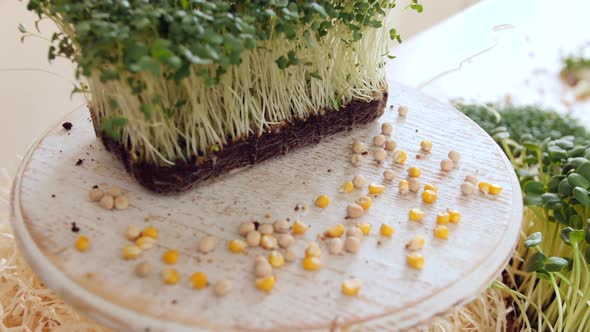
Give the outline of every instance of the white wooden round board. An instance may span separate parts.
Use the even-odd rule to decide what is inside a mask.
[[[65,117],[74,127],[67,133],[59,123],[36,142],[24,160],[14,185],[12,224],[21,249],[38,275],[65,300],[87,315],[119,331],[314,331],[346,328],[350,330],[375,331],[411,329],[422,325],[475,297],[499,274],[512,253],[520,228],[522,209],[520,188],[510,164],[494,141],[470,120],[450,106],[395,83],[390,83],[389,103],[383,116],[374,124],[325,139],[321,143],[205,183],[182,195],[162,196],[143,189],[126,172],[122,164],[105,150],[94,134],[87,109],[83,108]],[[269,295],[254,286],[253,264],[255,256],[268,253],[259,248],[249,249],[246,254],[231,254],[227,242],[238,237],[238,225],[245,221],[269,222],[285,218],[304,221],[312,227],[305,235],[297,237],[295,249],[299,256],[297,261],[275,270],[277,283]],[[301,259],[307,244],[335,224],[351,225],[353,221],[345,218],[346,205],[368,192],[366,188],[347,194],[338,193],[340,186],[357,174],[363,174],[369,181],[386,185],[385,193],[373,199],[373,205],[362,219],[372,225],[371,235],[363,237],[359,253],[332,256],[323,241],[322,268],[314,272],[303,270]],[[404,166],[394,164],[391,157],[379,166],[369,154],[361,165],[355,166],[350,163],[351,144],[355,138],[370,143],[386,120],[394,125],[392,137],[409,155]],[[159,231],[159,242],[134,262],[121,259],[121,248],[128,242],[123,233],[128,225],[155,226]],[[126,211],[107,211],[89,200],[88,192],[95,184],[103,188],[114,185],[124,188],[131,204]],[[438,185],[438,200],[430,205],[422,202],[420,192],[401,195],[398,191],[398,181],[406,178],[409,165],[422,168],[421,182]],[[205,271],[211,283],[226,278],[234,287],[225,297],[215,297],[212,286],[202,290],[192,290],[188,278],[195,271]],[[475,193],[469,196],[462,195],[460,187],[466,175],[502,185],[504,191],[498,196]],[[426,238],[424,270],[416,270],[407,265],[405,244],[418,233]],[[164,285],[160,272],[167,267],[160,258],[166,249],[179,249],[180,258],[176,267],[182,277],[177,285]],[[448,240],[435,239],[436,214],[449,208],[459,210],[463,217],[459,224],[449,224],[450,234]],[[450,150],[460,151],[462,158],[456,169],[449,172],[440,171],[440,162]],[[342,295],[341,282],[352,277],[358,278],[364,283],[358,297]],[[198,240],[205,235],[214,235],[218,240],[215,250],[205,256],[197,251]],[[152,267],[152,274],[142,280],[134,275],[134,267],[140,261],[148,261]],[[90,240],[90,249],[82,254],[73,247],[78,235],[87,235]],[[331,204],[325,210],[315,207],[313,201],[321,192],[331,197]],[[416,206],[426,212],[423,222],[408,221],[408,211]],[[396,233],[390,238],[382,237],[378,230],[383,222],[392,225]],[[430,139],[434,147],[430,153],[420,153],[420,141]],[[401,104],[410,106],[408,116],[399,118],[396,107]],[[396,174],[394,182],[384,181],[382,172],[392,168]],[[72,221],[81,229],[78,234],[71,231]]]

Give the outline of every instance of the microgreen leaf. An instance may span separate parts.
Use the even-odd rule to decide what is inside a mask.
[[[542,240],[542,233],[540,232],[536,232],[529,235],[529,236],[524,243],[524,246],[527,247],[534,247],[540,244]]]
[[[534,272],[543,268],[547,259],[545,255],[543,253],[539,252],[535,252],[535,253],[529,256],[526,261],[524,265],[524,270],[527,272]]]
[[[544,185],[542,182],[536,181],[529,181],[525,183],[523,187],[523,191],[527,194],[533,194],[540,195],[544,193],[545,192]]]
[[[579,187],[575,187],[572,192],[573,195],[576,200],[582,205],[586,207],[590,207],[590,200],[588,191],[586,189]]]
[[[561,272],[564,268],[568,266],[568,261],[560,257],[549,257],[546,262],[545,265],[545,269],[550,272]]]

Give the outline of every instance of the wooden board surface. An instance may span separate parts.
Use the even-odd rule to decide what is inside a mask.
[[[522,208],[520,189],[509,162],[491,138],[467,118],[449,106],[396,83],[390,83],[390,105],[409,105],[410,112],[404,119],[389,107],[378,123],[327,139],[319,144],[206,183],[183,195],[161,196],[148,192],[135,183],[120,164],[96,141],[86,108],[70,113],[65,120],[75,125],[68,134],[59,124],[50,130],[33,146],[23,162],[14,186],[12,224],[21,249],[39,276],[64,299],[89,316],[120,331],[184,331],[211,330],[254,331],[301,331],[324,330],[346,325],[352,330],[375,331],[406,329],[418,326],[475,297],[497,276],[511,255],[520,227]],[[270,295],[255,290],[252,270],[254,256],[264,253],[261,248],[250,249],[247,254],[230,254],[226,242],[237,237],[237,225],[247,220],[272,221],[285,218],[302,220],[311,225],[310,231],[296,242],[299,261],[276,270],[278,283]],[[376,199],[363,220],[373,225],[372,235],[365,237],[357,254],[330,256],[323,242],[322,269],[316,272],[303,271],[300,260],[306,244],[335,223],[351,224],[344,218],[346,204],[367,193],[365,189],[349,194],[338,194],[340,184],[360,173],[369,180],[387,185],[385,193]],[[369,157],[360,167],[350,164],[350,145],[354,139],[370,142],[384,120],[394,124],[393,138],[408,154],[408,162],[403,166],[394,165],[390,158],[379,166]],[[152,225],[161,230],[157,247],[144,253],[142,259],[150,262],[155,273],[145,279],[139,279],[132,274],[135,263],[120,259],[120,248],[128,242],[123,235],[126,227],[131,224],[141,227]],[[399,195],[397,182],[405,177],[409,165],[422,168],[421,182],[439,185],[438,201],[431,205],[423,204],[419,194]],[[87,191],[94,186],[118,185],[128,192],[131,207],[124,211],[106,211],[88,200]],[[225,277],[233,282],[233,291],[223,298],[215,297],[211,288],[197,292],[189,287],[187,276],[196,271],[205,271],[212,282]],[[504,189],[500,196],[461,195],[460,186],[466,174],[500,184]],[[165,267],[160,258],[165,249],[178,249],[181,254],[177,267],[182,277],[178,285],[165,286],[159,273]],[[433,237],[436,213],[454,207],[462,213],[462,223],[450,225],[451,233],[447,242]],[[425,236],[427,243],[422,252],[427,260],[423,271],[407,268],[405,244],[417,233]],[[341,281],[355,276],[364,282],[359,297],[344,297],[340,290]],[[85,253],[78,253],[72,245],[78,235],[69,230],[74,221],[91,240],[91,249]],[[448,173],[440,171],[440,162],[452,148],[463,154],[458,168]],[[218,245],[212,253],[203,256],[196,251],[198,239],[205,235],[218,237]],[[313,199],[324,192],[333,200],[328,208],[321,210],[313,206]],[[408,210],[421,207],[427,213],[422,223],[408,221]],[[382,223],[392,224],[397,230],[391,239],[379,237],[378,230]],[[432,153],[421,155],[419,144],[422,139],[432,139],[434,146]],[[383,181],[382,171],[389,168],[396,172],[394,183]],[[294,209],[297,204],[306,204],[310,207],[305,213]],[[75,166],[77,159],[84,159],[83,165]]]

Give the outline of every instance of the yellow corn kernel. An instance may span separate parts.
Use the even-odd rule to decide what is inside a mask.
[[[412,166],[408,170],[408,174],[410,178],[417,178],[421,176],[421,172],[420,168]]]
[[[309,227],[308,225],[298,220],[294,222],[292,230],[293,234],[298,235],[304,234],[308,229]]]
[[[122,249],[122,258],[126,260],[131,260],[136,258],[141,254],[142,250],[137,246],[133,244],[126,244]]]
[[[432,142],[430,140],[424,139],[426,140],[422,140],[420,144],[421,148],[424,152],[428,152],[432,150]]]
[[[231,240],[228,245],[229,249],[232,253],[240,253],[244,251],[248,245],[247,244],[244,240],[238,239],[233,239],[235,240]]]
[[[455,223],[459,223],[461,219],[461,213],[456,210],[453,209],[449,209],[447,210],[450,216],[450,222]]]
[[[358,224],[358,226],[361,230],[363,234],[365,236],[370,234],[372,226],[368,223],[366,222],[362,222]]]
[[[448,224],[450,221],[450,214],[446,212],[442,212],[437,214],[437,224],[442,225]]]
[[[393,160],[395,163],[402,164],[407,160],[407,154],[405,150],[396,150],[393,154]]]
[[[135,243],[140,249],[145,250],[152,248],[155,242],[155,239],[151,237],[145,236],[140,236],[135,242]]]
[[[320,257],[321,255],[321,249],[317,243],[315,242],[310,242],[306,248],[305,252],[305,256],[308,257]]]
[[[82,252],[86,251],[89,247],[89,241],[88,237],[87,237],[83,235],[79,236],[75,242],[75,247],[78,251]]]
[[[283,266],[285,262],[283,255],[278,251],[274,250],[272,251],[271,251],[268,257],[268,260],[271,266],[277,268],[279,268]]]
[[[177,263],[179,256],[179,252],[176,250],[168,250],[163,254],[162,259],[163,262],[169,265],[173,265]]]
[[[489,188],[489,193],[493,195],[499,195],[502,191],[503,188],[500,186],[496,184],[491,184]]]
[[[358,279],[354,278],[353,279],[345,280],[342,284],[341,289],[343,294],[349,296],[356,296],[359,292],[362,286],[362,282]]]
[[[351,181],[347,181],[343,183],[343,184],[340,188],[339,192],[342,193],[350,193],[354,190],[354,186],[352,182]]]
[[[424,216],[424,212],[421,209],[417,208],[412,208],[409,212],[409,219],[413,221],[420,221],[422,220]]]
[[[387,224],[382,224],[380,228],[380,234],[387,237],[391,237],[394,233],[395,231],[393,227]]]
[[[481,193],[488,194],[490,190],[491,185],[490,184],[490,183],[484,181],[480,181],[482,182],[479,182],[478,187]]]
[[[447,239],[449,235],[449,229],[447,226],[441,225],[439,225],[435,227],[434,232],[435,237],[439,238],[440,239]]]
[[[256,279],[255,283],[256,287],[260,290],[268,293],[269,292],[274,288],[275,282],[275,277],[271,275],[265,277]]]
[[[425,239],[424,237],[420,235],[416,235],[411,241],[406,244],[406,249],[411,250],[413,251],[418,250],[423,248],[425,244]]]
[[[413,252],[408,254],[407,253],[406,260],[408,265],[415,269],[419,270],[423,269],[424,263],[424,256],[421,254],[417,252]]]
[[[163,269],[162,275],[163,279],[166,284],[171,285],[176,284],[179,280],[179,275],[177,270],[172,268],[168,268],[164,270]]]
[[[202,272],[196,272],[190,276],[190,281],[192,285],[193,288],[198,289],[202,289],[208,286],[208,279],[206,274]]]
[[[369,193],[373,195],[378,195],[382,193],[383,193],[385,187],[383,185],[375,184],[377,183],[372,183],[368,185]]]
[[[344,225],[340,224],[337,224],[325,232],[325,235],[329,237],[340,237],[344,234],[345,230],[345,229]]]
[[[437,199],[437,195],[435,191],[429,190],[424,190],[422,194],[423,203],[424,202],[428,204],[433,204],[436,200]]]
[[[438,191],[438,187],[432,184],[428,183],[427,182],[424,186],[424,190],[430,190],[436,192]]]
[[[399,191],[401,194],[405,194],[409,192],[409,182],[406,180],[400,180],[399,183]]]
[[[158,231],[155,227],[151,226],[149,226],[142,231],[142,236],[147,236],[157,240],[158,237]]]
[[[321,267],[321,263],[319,257],[309,256],[308,256],[303,259],[302,263],[303,269],[313,271],[317,270]]]
[[[318,196],[315,201],[315,205],[320,208],[324,208],[328,206],[330,204],[330,200],[328,196],[324,194],[323,194],[319,196]]]
[[[367,196],[361,196],[354,202],[357,204],[361,206],[364,210],[368,210],[372,205],[372,201],[371,197]]]

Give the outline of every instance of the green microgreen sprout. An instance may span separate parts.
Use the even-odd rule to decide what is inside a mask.
[[[90,94],[92,107],[103,133],[121,142],[138,161],[159,164],[191,160],[232,142],[267,131],[274,125],[296,119],[305,119],[324,109],[338,109],[353,100],[369,101],[384,90],[386,85],[383,54],[392,57],[388,52],[388,37],[401,43],[401,38],[395,29],[391,29],[388,15],[396,1],[374,0],[338,1],[253,0],[247,1],[203,0],[183,0],[119,1],[29,0],[27,7],[41,19],[50,18],[61,30],[52,36],[48,54],[49,61],[62,56],[76,63],[78,76],[86,82],[87,88],[73,90]],[[410,8],[418,12],[424,10],[417,0],[412,0]],[[19,26],[24,38],[30,34],[24,26]]]
[[[520,181],[524,196],[525,209],[523,227],[523,241],[517,246],[513,260],[506,270],[505,286],[499,287],[510,295],[519,311],[513,324],[527,330],[548,331],[590,331],[590,253],[590,198],[588,192],[590,184],[590,133],[572,117],[533,107],[508,107],[490,112],[494,105],[478,105],[458,104],[459,109],[474,120],[496,140],[511,161]]]

